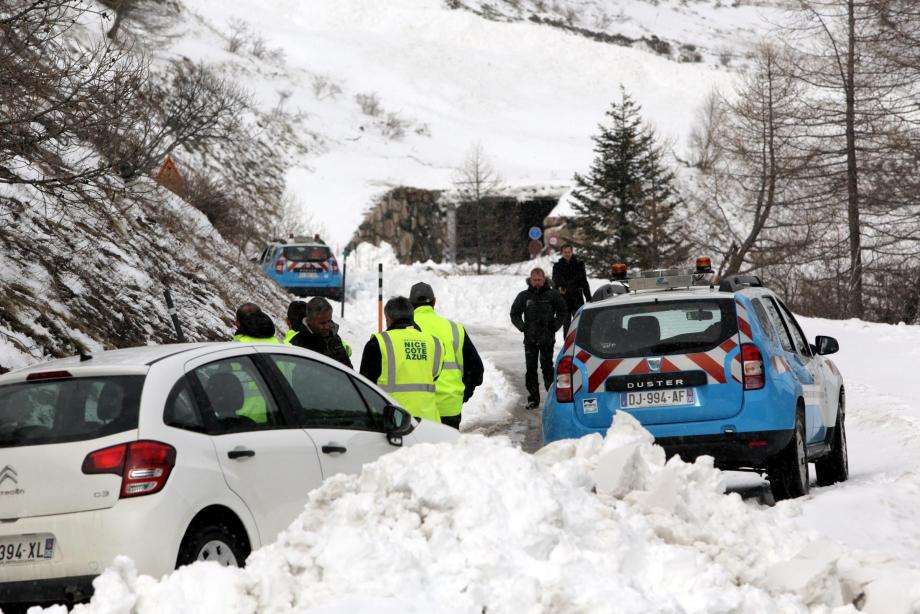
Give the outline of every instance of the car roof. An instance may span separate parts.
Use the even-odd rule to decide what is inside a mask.
[[[152,345],[121,349],[109,350],[93,354],[90,358],[84,359],[78,356],[49,360],[16,370],[0,376],[0,384],[25,381],[29,374],[59,370],[66,370],[77,376],[89,376],[146,374],[152,365],[164,359],[175,358],[187,361],[225,350],[252,348],[261,348],[296,354],[309,354],[310,358],[338,367],[337,362],[325,356],[303,348],[277,343],[242,343],[234,341],[212,342]]]
[[[585,305],[585,310],[596,309],[619,304],[632,304],[659,301],[697,300],[701,298],[726,299],[734,298],[738,293],[720,291],[709,286],[699,286],[685,289],[653,290],[643,290],[614,295],[597,301],[593,301]]]
[[[218,342],[216,343],[194,343],[151,345],[103,351],[89,355],[85,358],[75,356],[45,361],[16,370],[0,376],[0,383],[23,380],[31,373],[44,372],[54,370],[68,370],[79,371],[84,374],[143,374],[149,370],[149,366],[165,358],[185,353],[190,358],[217,350],[239,347],[239,342]]]

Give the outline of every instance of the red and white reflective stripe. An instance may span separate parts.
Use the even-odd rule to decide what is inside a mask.
[[[742,343],[753,343],[752,331],[746,307],[740,301],[736,299],[736,308],[740,341]]]
[[[773,366],[778,375],[780,374],[792,371],[788,363],[784,357],[778,356],[773,356],[772,359]]]
[[[287,269],[289,272],[313,270],[327,272],[331,269],[329,264],[325,262],[321,263],[303,262],[288,261],[288,265]]]
[[[575,340],[578,325],[581,315],[583,312],[583,308],[580,308],[576,313],[571,322],[569,327],[569,331],[564,341],[563,349],[563,353],[568,352],[569,349],[573,347]]]
[[[726,384],[725,362],[729,353],[737,348],[738,344],[734,339],[730,339],[708,352],[663,356],[658,373],[670,373],[684,371],[702,371],[706,373],[709,384]],[[645,357],[618,359],[603,359],[595,357],[583,350],[576,348],[574,358],[585,365],[588,376],[588,393],[602,391],[608,377],[635,374],[651,373]],[[583,387],[582,377],[575,377],[574,388],[576,393]],[[738,381],[740,381],[740,360],[737,364]],[[735,375],[735,361],[732,361],[732,374]]]

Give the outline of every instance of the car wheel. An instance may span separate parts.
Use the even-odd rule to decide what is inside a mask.
[[[773,459],[768,468],[768,477],[770,482],[771,490],[776,501],[795,498],[807,494],[809,490],[810,473],[806,447],[804,411],[801,406],[797,409],[795,426],[793,436],[785,448]]]
[[[815,462],[817,486],[827,486],[848,480],[848,457],[845,424],[845,404],[843,391],[841,392],[837,415],[837,424],[835,428],[830,451],[827,456]]]
[[[225,566],[243,567],[248,554],[247,550],[243,545],[237,535],[226,525],[221,523],[212,525],[202,525],[190,527],[182,542],[177,560],[177,568],[186,565],[199,561],[213,561]]]

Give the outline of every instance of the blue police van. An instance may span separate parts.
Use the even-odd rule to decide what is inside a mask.
[[[794,316],[781,299],[754,276],[731,276],[713,285],[709,258],[701,258],[695,271],[657,271],[627,280],[624,264],[613,267],[619,280],[605,288],[607,297],[587,304],[575,315],[555,365],[555,381],[543,411],[544,442],[606,432],[616,412],[625,410],[640,421],[667,453],[691,461],[702,454],[712,456],[719,468],[766,472],[776,501],[803,495],[809,491],[810,463],[814,462],[818,485],[825,486],[848,479],[845,421],[845,395],[842,374],[827,356],[839,350],[833,337],[819,336],[810,344]]]
[[[343,280],[336,258],[328,246],[316,237],[308,239],[294,237],[289,240],[275,240],[267,246],[257,260],[265,274],[291,293],[300,296],[321,296],[341,301]]]

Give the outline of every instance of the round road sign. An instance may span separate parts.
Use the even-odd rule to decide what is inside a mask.
[[[531,240],[538,240],[542,237],[543,233],[541,228],[535,226],[530,228],[528,235]]]

